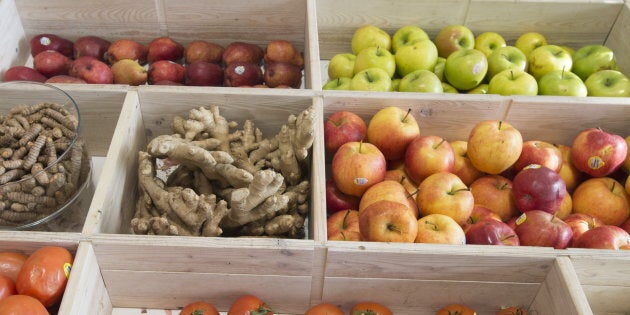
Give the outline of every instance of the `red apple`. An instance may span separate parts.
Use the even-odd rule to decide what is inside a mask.
[[[463,225],[467,221],[471,214],[474,207],[474,197],[468,188],[456,175],[446,172],[440,172],[431,175],[421,182],[418,188],[418,192],[416,196],[416,200],[422,216],[436,213],[446,215],[454,219],[459,225]]]
[[[275,62],[270,64],[266,64],[264,67],[264,81],[266,85],[272,88],[283,86],[287,86],[293,88],[300,88],[302,81],[302,72],[301,68],[293,64],[285,62]]]
[[[599,226],[603,226],[604,224],[601,220],[590,215],[582,213],[573,213],[563,220],[572,228],[573,234],[572,239],[568,247],[574,247],[578,238],[585,232],[589,230]]]
[[[254,44],[242,42],[232,42],[226,46],[223,52],[222,59],[225,65],[229,65],[236,62],[243,63],[252,63],[256,65],[260,64],[264,56],[264,50],[259,46]]]
[[[74,48],[73,55],[75,59],[82,56],[89,56],[94,57],[102,61],[105,61],[105,54],[111,44],[111,42],[100,37],[96,36],[84,36],[77,39],[74,44]]]
[[[618,135],[606,132],[598,128],[588,128],[580,132],[574,139],[571,148],[571,159],[576,168],[583,172],[588,174],[593,177],[601,177],[606,176],[612,173],[621,166],[625,159],[627,154],[627,144],[624,138]]]
[[[506,221],[519,214],[516,204],[513,192],[512,181],[500,175],[484,175],[476,180],[470,185],[470,189],[473,195],[476,204],[487,208],[498,215],[499,215],[502,221]]]
[[[185,75],[185,84],[192,86],[222,86],[224,81],[224,71],[219,65],[215,63],[211,63],[203,61],[198,61],[187,65]]]
[[[628,218],[624,223],[620,225],[620,227],[629,233],[630,233],[630,218]]]
[[[347,241],[360,241],[361,237],[359,229],[359,214],[357,210],[343,210],[333,214],[327,218],[327,238],[330,242],[332,240]]]
[[[515,231],[507,224],[499,220],[489,219],[484,219],[471,225],[466,234],[466,240],[467,244],[490,245],[501,245],[516,246],[520,245],[519,239]]]
[[[174,62],[178,62],[182,58],[184,53],[184,49],[183,45],[182,45],[171,38],[166,36],[153,39],[148,45],[147,48],[147,61],[151,63],[162,60],[169,60]]]
[[[518,173],[513,181],[513,191],[517,207],[521,212],[525,212],[533,210],[541,210],[553,214],[557,212],[566,193],[566,187],[560,176],[552,170],[544,166],[534,165],[530,165]]]
[[[434,173],[443,172],[452,172],[454,164],[454,152],[450,144],[444,139],[438,136],[430,135],[425,136],[418,136],[411,141],[407,147],[405,154],[405,166],[407,173],[413,181],[420,183],[426,178]]]
[[[67,75],[70,67],[71,61],[69,58],[58,52],[53,50],[48,50],[39,53],[34,57],[33,64],[33,68],[40,73],[49,78],[58,75]]]
[[[193,40],[185,47],[184,52],[185,63],[190,64],[197,61],[201,61],[220,64],[222,60],[222,56],[224,49],[223,47],[215,43],[205,41],[201,40]]]
[[[603,221],[605,225],[614,225],[618,226],[624,223],[630,217],[630,206],[627,193],[622,185],[615,180],[609,177],[589,178],[580,184],[575,190],[572,195],[573,201],[573,213],[585,213],[598,218]]]
[[[574,245],[579,248],[606,249],[611,249],[615,250],[624,249],[630,249],[630,234],[620,227],[611,225],[603,225],[588,230],[579,237]]]
[[[517,172],[521,170],[525,167],[531,164],[536,164],[544,166],[556,172],[559,172],[562,165],[562,153],[557,147],[550,143],[544,141],[532,140],[523,142],[521,154],[513,166]]]
[[[449,216],[435,213],[427,215],[421,218],[417,222],[417,234],[415,240],[416,243],[432,243],[443,244],[462,245],[466,243],[465,233],[459,224]]]
[[[503,222],[500,216],[489,209],[485,207],[479,205],[475,205],[469,217],[466,222],[462,226],[464,233],[468,231],[472,225],[487,219],[491,220],[495,220]]]
[[[147,55],[147,47],[138,42],[133,40],[125,39],[121,39],[113,42],[108,48],[104,58],[108,61],[109,64],[113,64],[123,59],[128,59],[135,60],[139,63],[142,64],[146,63]]]
[[[326,206],[328,214],[332,214],[343,210],[352,209],[358,209],[359,207],[360,198],[342,193],[336,186],[333,180],[331,179],[326,181],[325,192],[326,190]]]
[[[568,224],[548,212],[539,210],[532,210],[524,213],[516,220],[516,226],[515,231],[519,238],[520,244],[524,246],[532,246],[553,247],[557,249],[563,249],[567,247],[572,237],[572,229]]]
[[[324,139],[326,150],[330,153],[336,152],[339,147],[346,142],[361,141],[365,139],[367,127],[365,121],[355,113],[347,111],[338,111],[333,113],[332,113],[324,123]]]
[[[304,64],[304,60],[301,54],[291,42],[284,40],[271,40],[267,45],[265,49],[264,60],[266,64],[270,64],[276,62],[285,62],[293,64],[301,69],[303,68]]]
[[[414,116],[410,114],[411,109],[405,110],[395,106],[389,106],[381,109],[374,114],[371,118],[367,128],[367,133],[368,141],[378,147],[385,156],[387,160],[398,160],[404,157],[406,149],[410,142],[420,135],[420,128]]]
[[[364,192],[360,200],[358,211],[360,213],[371,204],[381,200],[387,200],[399,202],[408,205],[409,211],[417,218],[419,214],[418,208],[414,196],[410,195],[402,184],[396,181],[390,180],[384,180],[373,185]]]
[[[24,66],[13,66],[6,70],[3,77],[3,81],[7,82],[12,81],[31,81],[44,83],[47,79],[47,77],[40,73],[36,70],[32,68]]]
[[[31,38],[30,42],[31,54],[33,57],[43,51],[50,50],[57,51],[70,59],[73,55],[73,49],[74,43],[68,39],[52,34],[39,34]]]
[[[253,63],[239,62],[233,62],[235,63],[228,64],[224,70],[224,85],[230,87],[253,86],[258,84],[262,84],[264,80],[263,74],[261,69],[258,65]]]
[[[149,84],[160,81],[168,81],[180,83],[183,83],[185,78],[186,70],[181,64],[176,63],[169,60],[161,60],[150,64],[148,71],[148,80]]]
[[[383,180],[386,172],[386,162],[385,158],[378,148],[370,143],[360,142],[349,142],[342,145],[333,156],[331,168],[333,179],[340,191],[346,194],[359,197],[371,186]]]
[[[484,175],[484,173],[476,169],[472,164],[468,157],[467,150],[467,141],[458,140],[450,142],[452,148],[455,154],[453,173],[459,177],[465,185],[469,186],[477,179]]]
[[[82,79],[91,84],[113,84],[113,73],[108,65],[94,57],[84,56],[74,60],[71,65],[69,71],[69,75]]]
[[[58,75],[50,78],[45,81],[45,83],[69,83],[80,84],[84,84],[88,83],[85,80],[67,75]]]
[[[361,239],[367,241],[390,242],[404,242],[409,243],[414,242],[418,233],[418,221],[408,210],[408,206],[401,203],[388,200],[382,200],[369,205],[359,216],[359,230],[361,235]]]

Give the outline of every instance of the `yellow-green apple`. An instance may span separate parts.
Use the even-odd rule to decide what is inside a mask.
[[[444,74],[446,81],[459,90],[469,90],[479,85],[485,77],[488,69],[488,62],[486,57],[481,51],[474,49],[467,49],[454,52],[447,57],[445,65]]]
[[[475,204],[471,213],[471,214],[465,223],[461,225],[464,232],[467,232],[470,227],[475,224],[481,221],[486,219],[491,220],[495,220],[503,222],[500,216],[489,209],[481,205]]]
[[[364,49],[368,47],[380,47],[390,51],[391,47],[391,38],[389,34],[382,29],[374,25],[365,25],[356,29],[352,37],[351,42],[351,46],[352,50],[355,55]]]
[[[384,156],[376,146],[366,142],[348,142],[339,147],[333,157],[331,167],[333,180],[341,192],[354,196],[360,197],[369,187],[383,180],[386,170],[386,161]]]
[[[356,58],[356,55],[349,53],[340,53],[335,55],[330,59],[327,70],[329,79],[332,80],[341,77],[347,77],[351,78],[354,74],[354,66]]]
[[[417,219],[419,211],[414,196],[410,195],[402,184],[393,180],[384,180],[368,188],[360,199],[359,207],[358,208],[360,214],[370,205],[381,200],[388,200],[397,202],[408,205],[408,209]]]
[[[604,224],[601,220],[590,215],[582,213],[573,213],[563,220],[572,228],[573,234],[572,239],[568,247],[574,247],[578,238],[585,232],[589,230],[599,226],[603,226]]]
[[[575,51],[574,49],[570,47],[565,45],[563,45],[559,46],[569,53],[572,57],[573,58]]]
[[[630,218],[624,222],[620,227],[626,231],[626,232],[630,233]]]
[[[590,229],[582,234],[575,243],[574,246],[580,248],[603,249],[610,249],[614,250],[625,249],[630,249],[630,234],[620,227],[611,225],[604,225]]]
[[[481,83],[483,84],[480,84],[476,87],[472,89],[467,91],[468,94],[488,94],[489,84],[485,83]]]
[[[562,158],[562,165],[560,169],[559,174],[564,181],[568,192],[572,192],[583,179],[583,173],[576,168],[571,161],[570,154],[571,148],[572,147],[560,144],[555,144],[561,152]]]
[[[332,179],[328,179],[325,185],[326,201],[326,205],[327,213],[330,214],[349,209],[357,210],[359,206],[360,198],[356,196],[347,195],[339,190],[336,185]]]
[[[624,172],[629,173],[630,173],[630,154],[628,154],[623,162],[621,167]],[[630,147],[630,135],[628,136],[626,136],[625,140],[628,147]]]
[[[399,86],[400,84],[401,78],[392,78],[391,83],[390,91],[395,92],[397,92],[399,90]]]
[[[497,49],[501,47],[505,47],[506,43],[505,39],[499,34],[495,32],[489,32],[484,32],[480,34],[475,37],[475,43],[474,48],[484,53],[488,57]]]
[[[418,189],[418,185],[411,180],[407,174],[404,168],[404,163],[402,168],[388,169],[386,172],[384,180],[393,180],[398,182],[403,185],[409,195],[414,195]]]
[[[438,214],[430,214],[420,218],[417,222],[417,235],[415,239],[415,243],[427,243],[444,244],[461,245],[466,243],[465,233],[459,224],[449,216]]]
[[[439,136],[431,135],[421,136],[415,138],[408,146],[405,153],[405,168],[410,178],[416,183],[420,183],[431,174],[442,172],[452,172],[454,164],[454,152],[449,142]]]
[[[350,90],[371,91],[387,92],[391,90],[391,78],[388,73],[384,70],[380,68],[370,68],[362,71],[354,75],[351,81],[350,86]]]
[[[428,70],[417,70],[408,74],[401,79],[399,86],[398,91],[403,92],[414,92],[437,93],[442,93],[443,91],[442,83],[436,75],[432,72]]]
[[[380,68],[386,71],[391,79],[395,73],[396,69],[396,60],[394,56],[387,49],[380,47],[367,47],[357,54],[354,64],[354,75],[364,70],[371,68]]]
[[[587,128],[579,132],[574,139],[571,148],[571,160],[577,169],[593,177],[600,177],[609,175],[619,168],[624,161],[628,151],[628,145],[624,138],[619,135],[613,133],[609,133],[599,128]]]
[[[489,209],[500,217],[502,221],[506,221],[515,216],[519,213],[517,208],[512,190],[512,181],[507,178],[500,175],[484,175],[473,182],[470,186],[471,193],[473,194],[475,204]]]
[[[403,77],[409,73],[418,70],[426,70],[433,71],[438,59],[438,53],[434,43],[430,40],[426,39],[427,40],[421,40],[409,45],[403,46],[397,50],[395,54],[396,72],[399,76]]]
[[[572,67],[572,59],[569,53],[557,45],[545,45],[532,50],[528,56],[528,72],[534,76],[538,80],[545,74],[554,70],[563,70],[569,72]]]
[[[337,212],[327,218],[327,240],[350,241],[360,241],[359,220],[359,216],[358,211],[349,209]]]
[[[590,75],[584,82],[587,88],[588,96],[609,97],[630,97],[630,79],[624,74],[616,70],[600,70]]]
[[[351,88],[351,84],[352,78],[350,77],[338,77],[338,78],[327,81],[322,87],[323,90],[350,90]]]
[[[566,193],[566,186],[560,176],[554,171],[544,166],[533,164],[518,172],[513,181],[513,193],[516,201],[516,205],[520,212],[526,212],[534,210],[541,210],[553,214],[557,212]]]
[[[446,59],[447,58],[439,57],[438,58],[435,65],[435,66],[433,70],[434,74],[441,80],[439,81],[444,81],[444,70]]]
[[[520,246],[519,239],[515,231],[507,224],[499,220],[488,219],[484,219],[471,225],[465,235],[467,244],[488,245]]]
[[[548,212],[540,210],[533,210],[523,213],[516,221],[516,226],[515,231],[519,238],[520,245],[527,246],[533,246],[552,247],[556,249],[565,249],[571,241],[573,232],[570,226],[566,223],[552,214]]]
[[[468,156],[474,167],[483,172],[490,174],[498,174],[506,170],[515,163],[521,153],[523,141],[521,133],[509,123],[505,121],[495,120],[486,120],[478,123],[471,129],[468,139]]]
[[[585,84],[576,74],[563,70],[553,70],[543,75],[538,81],[539,95],[571,96],[586,97],[588,92]]]
[[[526,57],[530,54],[530,52],[537,48],[541,46],[547,45],[547,41],[545,37],[541,34],[537,32],[528,32],[520,35],[515,42],[514,45],[516,47],[524,53]]]
[[[354,113],[349,111],[340,110],[330,114],[324,123],[324,141],[326,150],[330,153],[336,152],[339,147],[345,143],[349,142],[365,140],[367,133],[367,127],[365,121],[361,117]]]
[[[454,164],[452,172],[460,178],[465,185],[469,186],[473,182],[480,177],[484,175],[481,171],[477,170],[472,164],[467,154],[467,141],[457,140],[450,143],[453,150],[455,154],[454,159]]]
[[[403,242],[410,243],[414,242],[418,232],[418,222],[415,216],[412,215],[406,204],[388,200],[380,200],[367,207],[359,216],[359,228],[362,240],[367,241],[390,242]]]
[[[446,215],[452,218],[461,226],[467,221],[471,214],[474,206],[474,197],[466,185],[454,174],[447,172],[439,172],[429,176],[419,184],[416,200],[422,216],[433,214],[441,214]]]
[[[559,209],[555,212],[555,216],[563,220],[569,216],[572,212],[572,199],[571,195],[566,191],[564,197],[561,202]]]
[[[521,95],[534,96],[538,94],[538,85],[536,79],[530,74],[524,71],[515,69],[506,69],[493,76],[489,83],[488,94],[497,94],[506,96],[515,95]]]
[[[420,135],[420,128],[414,116],[410,114],[411,109],[405,110],[395,106],[387,106],[377,111],[371,118],[367,128],[367,141],[379,148],[387,160],[397,160],[403,158],[408,144]]]
[[[415,25],[406,25],[396,30],[391,39],[391,49],[393,53],[397,53],[400,48],[411,45],[423,40],[430,40],[428,34],[421,28]]]
[[[503,71],[507,69],[515,69],[525,71],[527,71],[527,59],[525,55],[522,51],[517,48],[513,46],[504,46],[506,47],[501,47],[492,52],[488,57],[488,72],[486,78],[489,80],[493,78],[496,74]]]
[[[446,82],[441,82],[443,93],[451,93],[456,94],[460,92],[454,87],[453,86]]]
[[[601,70],[618,70],[618,69],[614,52],[608,47],[600,44],[584,45],[576,50],[573,55],[573,65],[572,72],[579,76],[582,80],[586,80],[591,74]]]
[[[523,142],[521,154],[516,162],[515,161],[514,167],[517,172],[521,170],[525,167],[531,164],[536,164],[545,166],[554,171],[559,172],[563,162],[562,158],[562,154],[559,148],[548,142],[539,140],[531,140]]]
[[[440,31],[433,40],[438,50],[440,56],[446,58],[452,53],[459,50],[470,49],[474,49],[475,40],[474,35],[470,29],[463,25],[448,25],[440,30]]]
[[[573,201],[573,213],[584,213],[598,218],[607,225],[619,225],[625,222],[630,216],[630,207],[627,194],[623,186],[615,180],[609,177],[599,177],[588,179],[581,183],[575,190],[572,195]]]

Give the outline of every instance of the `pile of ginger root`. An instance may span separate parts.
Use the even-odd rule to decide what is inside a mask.
[[[308,199],[310,188],[310,159],[309,152],[313,142],[314,111],[310,107],[297,115],[290,115],[287,122],[274,137],[266,138],[251,120],[246,120],[240,128],[237,122],[229,121],[221,115],[218,106],[213,105],[208,108],[202,107],[191,109],[187,118],[175,116],[172,123],[174,134],[157,136],[148,143],[146,152],[140,150],[138,160],[138,179],[139,195],[131,224],[134,234],[197,236],[263,236],[285,238],[303,238],[305,234],[305,220],[309,210]]]

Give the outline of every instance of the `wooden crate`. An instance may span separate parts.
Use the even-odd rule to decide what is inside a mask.
[[[510,45],[523,33],[531,31],[539,32],[545,36],[550,44],[566,45],[575,49],[587,44],[605,44],[616,53],[619,66],[624,73],[630,74],[630,39],[627,35],[630,31],[630,6],[622,0],[604,1],[573,0],[565,1],[532,0],[518,1],[492,0],[467,0],[421,1],[410,0],[391,2],[374,0],[369,2],[358,0],[346,1],[316,0],[316,9],[319,59],[326,61],[338,53],[352,52],[350,44],[353,33],[359,27],[366,24],[376,25],[392,35],[400,27],[411,24],[422,27],[432,39],[436,36],[440,29],[451,24],[461,24],[469,27],[475,35],[489,30],[501,34]],[[328,80],[326,64],[322,63],[321,79],[318,83],[324,84]],[[314,89],[320,89],[322,85],[317,85]]]
[[[226,1],[168,0],[161,1],[143,0],[130,2],[122,0],[117,0],[105,2],[94,0],[76,2],[71,0],[50,2],[39,0],[3,0],[0,4],[0,30],[4,34],[0,41],[0,75],[12,65],[32,65],[29,43],[30,38],[40,33],[51,33],[73,40],[82,36],[91,35],[99,36],[111,41],[119,39],[132,39],[147,45],[152,39],[162,36],[169,36],[185,46],[192,40],[207,40],[224,46],[235,41],[244,41],[265,47],[269,41],[277,39],[288,40],[304,53],[305,63],[304,86],[308,89],[311,85],[313,69],[318,69],[318,59],[313,59],[311,51],[314,47],[316,36],[312,34],[315,28],[314,18],[311,25],[307,22],[308,6],[313,6],[306,0],[292,0],[250,1],[244,0]]]

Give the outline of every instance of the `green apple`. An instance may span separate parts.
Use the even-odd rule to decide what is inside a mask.
[[[583,97],[587,96],[587,89],[585,84],[577,75],[572,72],[563,70],[555,70],[548,72],[538,80],[538,95],[545,95],[568,96],[579,96]]]
[[[546,38],[541,34],[537,32],[528,32],[519,36],[515,42],[514,46],[521,50],[525,55],[527,57],[531,51],[541,46],[547,45]]]
[[[536,79],[530,74],[523,70],[511,69],[507,69],[497,74],[490,80],[488,88],[488,94],[498,94],[506,96],[513,95],[526,95],[533,96],[537,95],[538,88]]]
[[[395,78],[391,80],[391,86],[390,91],[397,91],[399,90],[399,86],[400,84],[401,78]]]
[[[582,80],[586,80],[591,74],[600,70],[618,70],[614,53],[611,49],[603,45],[587,45],[578,49],[573,56],[573,66],[572,71],[579,76]]]
[[[618,70],[600,70],[590,75],[584,82],[587,88],[588,96],[617,97],[630,97],[630,79]]]
[[[488,94],[488,90],[489,86],[488,84],[482,83],[476,87],[466,92],[469,94]]]
[[[354,66],[356,58],[356,55],[349,53],[341,53],[333,56],[330,60],[328,66],[328,76],[330,80],[335,79],[341,77],[346,77],[351,78],[354,74]]]
[[[356,55],[362,50],[368,47],[381,47],[387,50],[391,50],[391,38],[389,34],[380,28],[376,26],[372,25],[365,25],[356,29],[352,37],[351,43],[352,51]]]
[[[457,94],[460,92],[456,89],[451,85],[445,82],[441,82],[442,88],[444,93],[450,93]]]
[[[324,90],[350,90],[350,84],[352,79],[349,77],[337,77],[339,78],[332,79],[327,82],[326,83],[322,88]]]
[[[538,80],[547,72],[555,70],[560,70],[571,71],[572,67],[572,59],[570,54],[562,48],[556,45],[544,45],[532,50],[528,56],[528,72],[534,76]]]
[[[395,61],[397,74],[402,77],[411,72],[422,69],[433,71],[438,59],[438,52],[434,43],[430,40],[420,40],[413,44],[400,47],[395,54]]]
[[[432,72],[428,70],[417,70],[410,73],[401,79],[398,90],[401,92],[418,92],[439,93],[443,93],[442,83],[436,75]]]
[[[475,43],[474,48],[484,53],[488,58],[492,52],[501,47],[505,47],[506,43],[505,39],[499,34],[495,32],[485,32],[478,35],[475,39]]]
[[[473,88],[480,84],[486,75],[488,68],[487,58],[481,51],[474,49],[463,49],[452,53],[446,60],[445,65],[444,74],[446,81],[458,90],[468,90]]]
[[[438,50],[439,56],[446,58],[453,52],[464,49],[470,49],[474,48],[475,40],[473,33],[468,27],[461,25],[448,25],[440,30],[440,32],[435,36],[434,42]]]
[[[489,81],[493,76],[502,71],[508,69],[516,69],[520,70],[527,71],[527,59],[524,53],[519,49],[514,46],[508,46],[504,47],[501,47],[495,50],[488,58],[488,70],[487,77]]]
[[[380,68],[368,68],[354,75],[351,81],[350,88],[351,90],[372,91],[378,91],[385,92],[391,90],[391,78],[388,73],[384,70]]]
[[[394,74],[396,69],[396,61],[394,56],[386,48],[371,46],[373,47],[368,47],[359,52],[356,58],[354,65],[354,75],[366,69],[371,68],[380,68],[386,71],[391,78]]]
[[[436,64],[433,70],[434,74],[442,81],[444,81],[444,68],[446,60],[446,58],[440,57],[437,58]]]
[[[566,50],[572,57],[573,58],[575,51],[574,49],[570,47],[565,45],[561,45],[560,47]]]
[[[397,52],[401,47],[414,44],[415,43],[422,40],[430,40],[428,34],[421,28],[415,25],[407,25],[400,28],[393,34],[392,39],[391,48],[393,53],[397,53]]]

